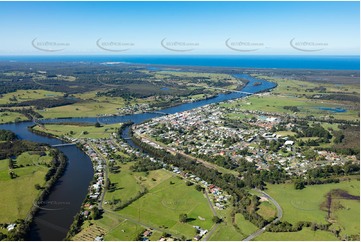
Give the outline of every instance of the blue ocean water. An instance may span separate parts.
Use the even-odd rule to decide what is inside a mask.
[[[274,56],[257,56],[253,55],[245,56],[203,55],[199,56],[191,55],[174,55],[170,56],[166,55],[138,56],[114,56],[75,56],[63,55],[61,56],[0,56],[0,61],[38,62],[55,62],[59,61],[72,62],[121,62],[134,64],[165,65],[193,66],[228,67],[255,68],[304,69],[344,70],[360,70],[360,56]]]

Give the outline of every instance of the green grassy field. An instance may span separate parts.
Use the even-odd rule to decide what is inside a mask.
[[[130,222],[125,220],[112,229],[106,234],[105,239],[105,240],[110,241],[131,241],[135,240],[138,234],[142,232],[145,228],[139,225]]]
[[[238,226],[239,230],[236,229],[232,224],[232,219],[230,215],[231,208],[228,208],[228,209],[220,211],[216,211],[218,212],[220,217],[223,217],[224,222],[220,224],[209,239],[211,241],[239,241],[245,238],[249,235],[258,230],[258,228],[250,222],[244,218],[245,217],[241,214],[236,214],[235,217],[235,224]]]
[[[335,202],[338,202],[345,208],[336,210],[331,216],[335,217],[336,222],[332,226],[332,228],[341,229],[341,233],[340,233],[342,236],[360,234],[360,223],[357,223],[357,221],[360,221],[360,213],[354,212],[359,210],[360,208],[360,203],[356,201],[348,200],[339,200]]]
[[[213,216],[207,201],[203,194],[199,192],[192,186],[186,186],[184,181],[176,177],[172,177],[165,180],[161,183],[153,188],[145,195],[130,205],[119,212],[120,213],[138,220],[145,223],[159,227],[163,226],[173,234],[177,236],[185,235],[188,238],[193,238],[195,235],[195,229],[191,226],[196,225],[208,230],[213,226],[212,218]],[[186,223],[179,222],[179,214],[186,213],[190,219],[190,221]],[[171,182],[175,184],[170,184]]]
[[[122,107],[125,105],[122,103],[117,104],[115,103],[100,102],[92,101],[85,101],[87,102],[74,103],[76,104],[62,106],[50,108],[38,112],[45,118],[49,118],[80,117],[96,117],[97,115],[114,114],[118,112],[117,109]]]
[[[28,119],[23,115],[19,113],[13,112],[0,112],[0,124],[3,123],[7,123],[17,121],[23,121]]]
[[[43,90],[39,89],[40,90],[18,90],[15,92],[5,94],[4,93],[0,99],[0,104],[17,103],[21,103],[19,102],[34,100],[39,99],[52,97],[63,96],[63,93],[59,92],[55,92]],[[9,99],[14,98],[12,97],[16,97],[16,101],[10,101]]]
[[[192,238],[195,234],[195,229],[191,226],[198,225],[205,229],[209,229],[213,226],[212,218],[213,216],[208,203],[204,195],[192,186],[186,186],[185,181],[175,176],[170,172],[162,169],[160,170],[151,171],[147,174],[144,172],[133,172],[129,169],[133,162],[120,164],[119,163],[121,172],[116,174],[109,173],[110,182],[116,184],[116,189],[112,192],[107,191],[105,197],[104,201],[110,201],[114,199],[119,199],[123,202],[128,200],[132,197],[136,196],[138,192],[146,188],[150,191],[145,195],[124,209],[117,211],[112,211],[112,206],[108,204],[103,204],[106,210],[101,219],[90,222],[100,227],[105,230],[105,240],[134,240],[139,233],[146,228],[121,217],[125,216],[155,228],[161,228],[178,237],[184,235],[188,238]],[[88,221],[83,226],[82,232],[75,236],[74,239],[86,238],[94,232]],[[184,224],[179,222],[179,214],[187,212],[190,221]],[[155,231],[150,240],[158,240],[163,233]]]
[[[276,216],[276,209],[274,205],[268,201],[263,201],[265,202],[261,202],[261,203],[258,207],[257,213],[263,217],[263,218],[267,220]]]
[[[121,172],[118,174],[114,174],[110,173],[109,176],[111,183],[116,183],[116,190],[112,192],[107,192],[105,196],[105,201],[109,201],[117,199],[120,199],[122,203],[137,195],[137,193],[143,190],[140,184],[137,183],[137,181],[133,175],[128,172],[126,166],[121,166]]]
[[[283,214],[282,221],[287,221],[293,224],[297,223],[299,221],[307,221],[326,224],[327,211],[321,211],[321,205],[326,199],[325,195],[332,189],[341,189],[346,191],[352,195],[360,196],[360,182],[353,178],[351,181],[344,181],[337,184],[328,184],[309,186],[302,190],[295,190],[292,184],[281,184],[277,185],[267,184],[267,193],[275,199],[279,203],[283,210]],[[345,228],[345,231],[355,231],[355,228],[360,228],[360,218],[359,216],[360,212],[359,201],[353,200],[343,200],[340,202],[344,203],[347,209],[337,210],[336,215],[337,217],[335,222],[340,226]],[[356,219],[351,221],[349,215]]]
[[[4,160],[0,160],[0,185],[2,208],[0,215],[0,223],[9,223],[13,222],[17,219],[24,219],[27,215],[33,205],[34,201],[39,194],[39,191],[35,189],[35,184],[44,185],[45,183],[44,177],[49,168],[41,165],[34,165],[17,168],[13,170],[17,175],[18,177],[14,179],[10,179],[7,159]],[[17,165],[24,165],[39,161],[44,162],[49,162],[52,158],[48,156],[40,157],[37,155],[31,155],[27,152],[17,157]]]
[[[16,162],[17,165],[19,166],[24,165],[22,166],[31,165],[37,164],[36,165],[45,163],[46,164],[50,164],[52,159],[51,157],[47,155],[45,156],[41,156],[37,154],[30,154],[33,152],[25,152],[23,153],[17,157]],[[49,153],[48,151],[47,154]]]
[[[304,228],[303,230],[296,232],[280,232],[276,233],[266,232],[262,234],[254,240],[261,241],[337,241],[338,239],[331,232],[316,230],[318,231],[312,231],[312,230],[308,228]]]
[[[288,96],[283,96],[271,94],[272,95],[258,96],[252,96],[245,99],[241,99],[236,102],[229,104],[230,103],[222,104],[226,106],[231,106],[238,105],[239,108],[245,110],[261,110],[261,111],[278,113],[293,114],[293,112],[282,107],[287,106],[295,106],[301,110],[297,114],[298,116],[303,117],[310,115],[317,117],[324,116],[334,116],[335,119],[339,119],[352,120],[358,119],[358,114],[357,110],[348,110],[343,113],[337,113],[321,110],[320,111],[319,107],[325,107],[334,108],[343,107],[348,108],[340,102],[323,100],[322,101]]]
[[[92,138],[96,139],[103,138],[109,138],[112,133],[117,132],[117,128],[121,127],[121,125],[120,124],[116,124],[102,125],[102,127],[96,127],[93,125],[89,125],[83,126],[79,125],[61,124],[46,124],[44,130],[43,128],[39,126],[35,126],[34,129],[37,130],[52,134],[56,136],[67,136],[73,138]],[[89,134],[84,134],[85,130]],[[73,133],[70,132],[72,131]]]

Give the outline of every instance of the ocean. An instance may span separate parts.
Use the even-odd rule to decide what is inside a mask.
[[[0,56],[0,61],[33,62],[112,62],[118,62],[134,64],[164,65],[193,66],[226,67],[255,68],[297,69],[313,69],[336,70],[360,70],[360,56],[272,56],[240,56],[208,55],[194,56],[196,55],[174,55],[170,56],[164,55],[140,56],[113,55],[109,56],[92,56],[88,55],[80,56],[61,55],[57,56],[42,56]]]

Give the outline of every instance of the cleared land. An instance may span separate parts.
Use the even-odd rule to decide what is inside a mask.
[[[339,240],[330,232],[324,231],[313,231],[308,228],[306,228],[302,230],[297,232],[282,232],[274,233],[266,232],[262,234],[254,240],[261,241],[335,241]]]
[[[348,194],[359,197],[360,193],[360,184],[357,179],[353,179],[350,181],[344,181],[337,184],[328,184],[309,186],[302,190],[296,190],[293,188],[293,184],[281,184],[277,185],[267,184],[268,189],[267,193],[271,195],[281,206],[283,210],[283,216],[282,221],[287,221],[295,225],[299,221],[307,221],[325,224],[329,221],[333,224],[331,228],[341,228],[341,235],[359,234],[360,220],[360,203],[359,198],[354,200],[342,199],[335,199],[331,202],[337,207],[331,207],[331,217],[328,219],[328,212],[324,205],[327,199],[327,195],[331,190],[340,189],[347,192]],[[313,240],[321,239],[328,240],[328,237],[321,237],[322,232],[317,231],[320,233],[314,233],[316,237],[305,237],[305,239]],[[295,233],[289,233],[288,241],[302,237],[295,237],[291,236],[298,233],[303,234],[303,231]],[[272,238],[282,240],[284,237],[270,237]],[[260,237],[260,239],[269,239],[266,237]],[[282,235],[284,233],[273,233]]]
[[[16,122],[18,122],[23,121],[28,119],[23,115],[19,113],[13,112],[0,112],[0,124],[3,123]]]
[[[145,188],[150,189],[158,185],[172,176],[169,172],[162,170],[150,171],[148,175],[143,172],[132,172],[130,168],[132,163],[120,164],[120,173],[114,174],[110,172],[108,178],[110,179],[111,183],[115,184],[115,189],[112,191],[107,191],[105,197],[105,201],[108,201],[120,199],[120,203],[126,202],[131,198],[136,196],[139,192],[144,190]],[[104,206],[110,208],[111,208],[111,205]]]
[[[212,236],[210,236],[209,240],[214,241],[239,241],[245,238],[249,235],[259,229],[250,222],[244,218],[243,214],[236,214],[235,216],[234,225],[230,213],[232,208],[229,208],[221,211],[217,211],[220,217],[223,217],[224,223],[219,224],[218,228],[213,232]]]
[[[304,117],[311,115],[318,117],[332,116],[336,119],[354,120],[359,119],[359,112],[358,103],[355,107],[355,101],[351,101],[331,99],[323,99],[320,97],[331,95],[333,96],[342,95],[349,98],[359,96],[359,85],[351,84],[341,86],[336,84],[323,84],[296,80],[276,78],[265,76],[257,76],[257,78],[265,79],[277,83],[278,85],[270,94],[253,96],[238,100],[236,102],[223,104],[224,106],[235,107],[245,110],[253,110],[278,113],[293,114],[295,113],[283,108],[286,106],[293,106],[298,108],[297,116]],[[346,110],[346,112],[335,112],[331,110],[322,110],[322,108],[329,108],[334,109],[341,108]],[[229,117],[243,119],[244,115],[240,114],[235,116],[234,114]]]
[[[186,186],[185,181],[180,179],[172,176],[153,188],[148,193],[119,212],[136,220],[156,227],[161,227],[166,229],[176,236],[181,236],[183,235],[190,239],[196,234],[195,229],[191,226],[196,225],[209,230],[213,224],[212,219],[213,215],[206,199],[202,193],[198,191],[192,186]],[[187,223],[183,223],[179,222],[179,214],[186,213],[189,218]]]
[[[76,103],[75,104],[50,108],[38,112],[45,118],[54,118],[77,117],[95,117],[98,115],[113,114],[117,113],[117,108],[121,108],[125,105],[121,103],[118,104],[114,103],[101,102],[93,101],[86,101],[82,102]]]
[[[24,219],[33,205],[33,203],[39,194],[39,190],[35,190],[35,184],[44,185],[46,180],[44,178],[49,168],[39,163],[50,163],[52,158],[48,156],[31,155],[30,152],[25,152],[16,158],[16,165],[20,167],[13,170],[18,177],[11,179],[9,175],[8,159],[0,160],[0,186],[2,206],[0,217],[0,223],[11,223],[18,219]]]
[[[67,136],[73,138],[92,138],[96,139],[101,138],[109,138],[112,133],[117,132],[117,128],[122,126],[119,124],[104,125],[101,127],[96,127],[93,125],[82,125],[60,124],[45,124],[44,128],[39,126],[35,126],[34,129],[37,130],[52,134],[59,137],[63,136]]]
[[[39,89],[37,90],[19,90],[15,92],[4,94],[0,97],[0,105],[2,104],[19,103],[25,101],[27,101],[39,99],[53,97],[60,97],[64,95],[64,93],[44,90]]]
[[[104,206],[105,212],[100,219],[96,220],[86,221],[82,227],[82,231],[73,238],[77,240],[82,240],[91,238],[101,234],[100,229],[105,235],[105,240],[134,240],[141,232],[150,227],[156,229],[150,237],[151,240],[159,240],[162,235],[162,231],[170,233],[178,237],[185,236],[190,239],[196,234],[195,229],[191,226],[196,225],[209,230],[213,225],[212,219],[213,215],[205,196],[200,192],[196,190],[194,186],[187,186],[184,181],[170,172],[162,169],[147,172],[131,172],[131,166],[134,162],[122,164],[118,163],[120,169],[120,173],[109,173],[110,182],[115,185],[115,189],[106,192]],[[143,191],[148,188],[149,192],[126,207],[120,210],[116,207],[136,196],[141,191]],[[186,213],[189,219],[187,223],[179,223],[179,214]],[[118,201],[117,205],[110,205],[113,201]]]
[[[277,211],[274,205],[267,201],[263,201],[258,207],[257,213],[263,217],[263,218],[267,220],[272,218],[276,217]]]

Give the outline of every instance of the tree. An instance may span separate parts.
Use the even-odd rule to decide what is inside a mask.
[[[222,219],[217,216],[213,216],[212,220],[214,223],[218,223],[222,222]]]
[[[96,122],[95,125],[95,127],[99,128],[100,126],[101,128],[101,124],[98,122]]]
[[[186,223],[188,218],[187,214],[180,214],[179,217],[179,221],[182,223]]]
[[[36,190],[41,190],[42,188],[39,184],[35,184],[34,186]]]
[[[202,191],[203,189],[198,183],[195,187],[196,190],[198,191]]]
[[[298,190],[303,190],[301,189],[305,188],[305,183],[303,181],[299,180],[295,182],[294,185],[295,189]]]
[[[92,210],[92,219],[96,220],[97,219],[100,217],[101,213],[98,208],[99,207],[94,207]]]

